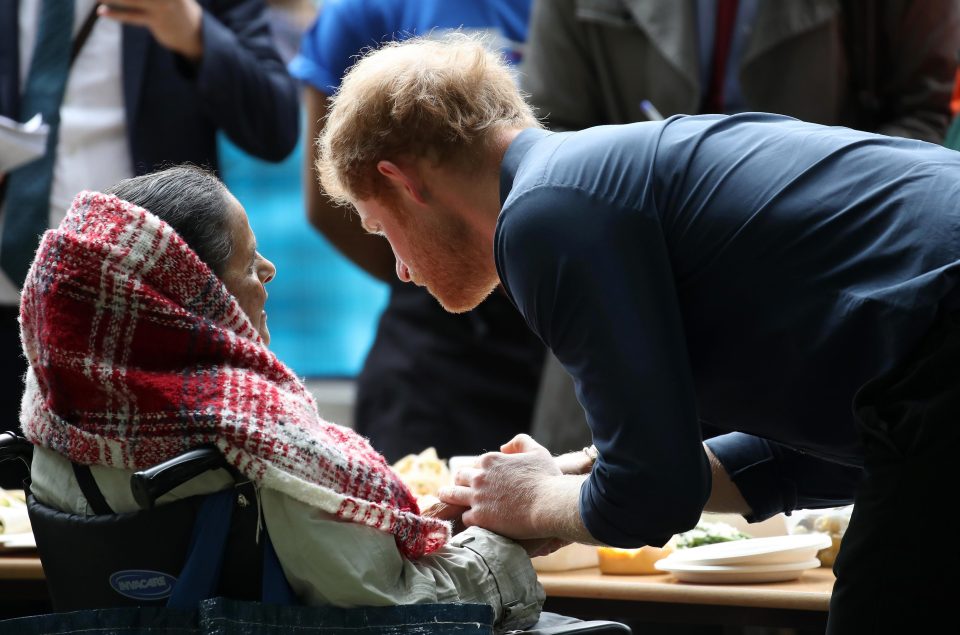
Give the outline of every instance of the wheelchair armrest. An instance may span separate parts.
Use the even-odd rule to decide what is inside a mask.
[[[33,444],[28,441],[22,436],[14,432],[7,431],[0,434],[0,462],[17,459],[22,460],[29,469],[31,463],[33,451]]]
[[[142,509],[153,509],[156,500],[176,487],[205,472],[220,469],[226,469],[237,478],[238,474],[214,445],[205,445],[187,451],[153,467],[136,472],[131,477],[130,483],[133,496]]]
[[[632,635],[632,630],[622,623],[602,620],[592,620],[560,625],[521,631],[521,635]]]

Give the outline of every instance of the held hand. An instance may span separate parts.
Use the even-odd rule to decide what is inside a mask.
[[[438,497],[447,503],[471,508],[462,517],[467,526],[476,525],[508,537],[519,539],[544,538],[550,535],[537,518],[538,504],[550,496],[552,480],[563,477],[549,452],[527,435],[519,435],[502,447],[503,452],[488,453],[481,456],[476,467],[462,469],[456,473],[455,486],[442,489]]]
[[[518,544],[525,549],[529,557],[533,557],[546,556],[571,543],[566,540],[558,538],[545,538],[541,539],[517,540]]]
[[[451,522],[452,526],[452,534],[456,535],[465,529],[462,518],[463,514],[467,511],[466,507],[448,504],[441,501],[432,505],[428,508],[422,511],[423,516]]]
[[[97,9],[100,16],[113,19],[121,23],[146,27],[160,44],[170,50],[194,62],[198,62],[203,54],[203,44],[201,31],[203,10],[195,0],[101,0],[101,6]]]

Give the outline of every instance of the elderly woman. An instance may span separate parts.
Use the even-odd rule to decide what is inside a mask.
[[[92,514],[72,467],[86,464],[110,508],[117,513],[138,510],[129,489],[129,475],[203,443],[214,442],[233,466],[258,485],[265,521],[288,582],[303,603],[345,606],[477,601],[494,607],[498,629],[522,628],[536,621],[544,597],[523,547],[477,527],[450,538],[448,524],[421,514],[411,493],[362,436],[320,419],[312,399],[299,379],[269,352],[265,286],[277,271],[260,253],[243,207],[216,178],[196,168],[178,167],[121,182],[106,193],[81,192],[61,226],[46,233],[23,290],[21,316],[23,344],[30,366],[21,417],[24,432],[35,445],[31,488],[37,500],[65,512]],[[233,485],[224,471],[202,475],[175,491],[183,496],[214,492]]]

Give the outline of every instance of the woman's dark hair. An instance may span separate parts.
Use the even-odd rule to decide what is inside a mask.
[[[217,275],[221,275],[232,252],[232,243],[229,225],[229,207],[228,190],[217,177],[203,169],[190,165],[182,165],[123,180],[110,188],[106,192],[149,211],[169,224]]]

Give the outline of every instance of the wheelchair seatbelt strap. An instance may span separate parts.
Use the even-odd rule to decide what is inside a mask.
[[[76,463],[72,463],[73,470],[80,489],[90,507],[96,515],[103,515],[114,514],[114,511],[107,502],[95,480],[91,470],[90,466]]]
[[[232,487],[206,497],[197,513],[187,559],[167,603],[167,607],[188,610],[195,610],[201,600],[215,597],[219,581],[233,511],[235,492]]]
[[[266,541],[263,550],[263,567],[261,596],[263,604],[290,605],[297,605],[297,600],[283,572],[266,527],[263,527],[262,539]]]
[[[167,607],[191,610],[196,608],[200,601],[216,596],[227,543],[236,492],[231,488],[207,496],[197,513],[186,561],[167,601]],[[297,603],[274,549],[265,527],[261,538],[266,541],[263,547],[263,580],[261,586],[261,596],[265,604],[279,604],[292,605]]]
[[[191,610],[202,600],[214,597],[218,588],[236,493],[233,487],[207,496],[197,513],[187,559],[167,603],[167,607]],[[265,527],[261,538],[265,541],[263,553],[262,601],[267,604],[293,605],[297,602],[280,565],[268,533]]]

